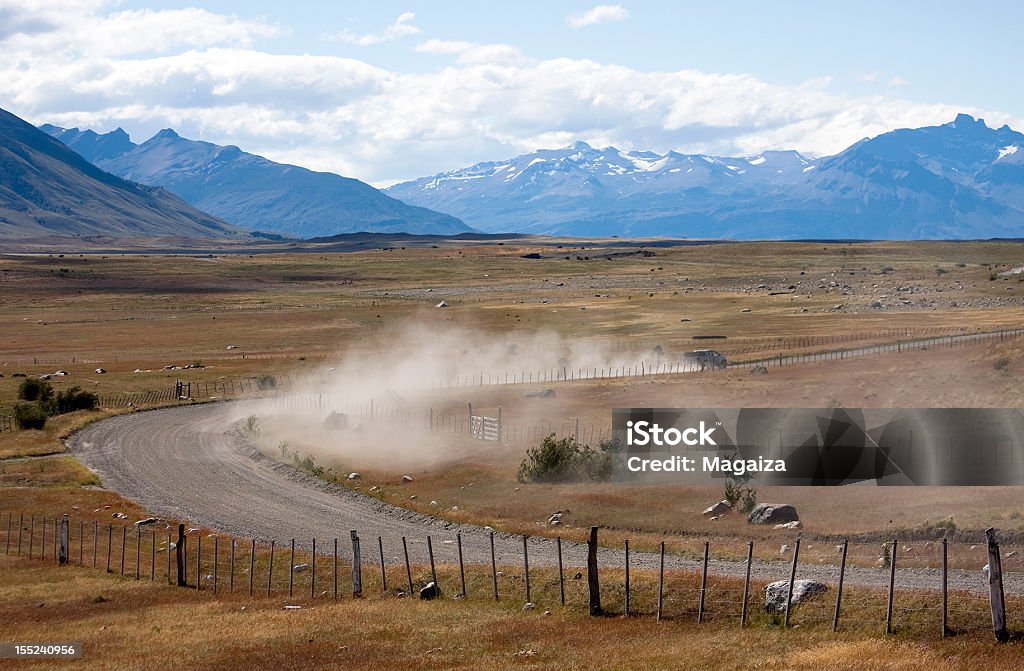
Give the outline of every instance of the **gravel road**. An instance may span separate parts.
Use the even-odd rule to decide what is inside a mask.
[[[122,415],[92,424],[67,440],[70,451],[99,475],[104,486],[127,497],[154,514],[184,520],[242,538],[284,541],[294,538],[302,545],[312,539],[348,538],[350,530],[357,530],[366,547],[375,536],[384,537],[385,556],[391,561],[401,557],[401,536],[407,537],[412,561],[423,564],[427,561],[426,535],[432,536],[435,556],[439,563],[457,562],[456,533],[462,534],[466,562],[490,565],[489,531],[479,527],[448,522],[391,505],[349,489],[315,479],[260,454],[231,422],[231,404],[220,403],[188,406]],[[942,574],[936,569],[905,569],[897,572],[898,588],[938,590]],[[499,565],[522,566],[522,537],[497,532],[494,544]],[[888,570],[848,567],[845,584],[885,589],[888,584]],[[557,558],[554,539],[530,538],[529,543],[530,565],[554,565]],[[987,581],[982,571],[951,570],[949,578],[951,589],[987,590]],[[788,580],[789,562],[754,562],[751,575],[756,579]],[[838,575],[835,566],[801,565],[797,576],[834,584]],[[566,570],[586,567],[586,545],[563,542]],[[709,572],[743,578],[746,563],[711,560]],[[657,554],[633,551],[630,565],[637,568],[658,568]],[[1005,573],[1004,588],[1007,593],[1024,594],[1024,573]],[[666,557],[666,568],[699,570],[701,563],[672,555]],[[621,551],[601,548],[598,564],[621,566],[623,559]]]

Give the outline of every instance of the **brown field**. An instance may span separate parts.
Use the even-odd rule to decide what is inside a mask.
[[[50,380],[57,390],[77,385],[107,396],[167,389],[178,379],[206,386],[196,400],[234,395],[215,390],[268,374],[297,389],[339,361],[416,353],[406,333],[470,332],[505,340],[552,332],[560,343],[585,343],[617,352],[645,352],[660,344],[671,354],[695,347],[693,335],[728,334],[716,347],[735,360],[1020,326],[1024,321],[1024,282],[996,274],[1020,263],[1021,245],[1006,243],[747,244],[648,248],[653,256],[633,255],[633,248],[510,241],[503,245],[412,247],[338,254],[325,252],[220,255],[88,254],[1,255],[0,414],[9,414],[20,380],[10,374],[70,373]],[[1014,666],[1017,644],[999,649],[980,634],[943,642],[879,638],[867,629],[835,634],[812,625],[786,632],[764,625],[740,633],[733,625],[610,619],[591,621],[572,609],[545,617],[479,598],[451,608],[376,597],[285,612],[280,601],[213,600],[187,592],[0,557],[0,616],[5,640],[57,630],[86,644],[94,668],[150,668],[153,658],[171,659],[186,640],[185,668],[297,668],[308,659],[326,666],[380,668],[662,668],[674,666],[750,668],[754,649],[760,668],[963,668],[984,662],[993,669]],[[487,412],[500,405],[510,426],[581,422],[582,427],[606,427],[612,406],[714,406],[1021,407],[1024,339],[769,369],[763,377],[739,368],[705,376],[665,376],[442,390],[413,399],[415,409],[461,415],[468,401]],[[441,434],[424,443],[437,458],[381,463],[354,450],[335,450],[321,434],[294,432],[272,412],[260,410],[264,447],[272,455],[281,440],[338,474],[359,470],[359,487],[405,507],[518,533],[553,534],[543,523],[554,510],[568,509],[560,535],[577,539],[591,524],[604,527],[603,542],[651,548],[667,537],[670,550],[688,552],[693,540],[710,537],[738,547],[751,538],[767,553],[777,551],[779,532],[752,528],[735,516],[709,523],[699,511],[722,496],[714,489],[598,485],[520,485],[514,475],[531,438],[488,447],[462,436]],[[887,489],[883,498],[870,488],[760,490],[760,501],[788,501],[798,506],[808,538],[943,534],[950,518],[965,539],[988,526],[1024,534],[1024,499],[1019,488]],[[0,432],[0,510],[54,515],[76,506],[84,513],[110,506],[141,517],[145,511],[96,486],[95,477],[69,457],[21,460],[11,458],[63,452],[62,438],[87,422],[125,408],[52,418],[44,431]],[[552,386],[555,398],[526,398],[523,393]],[[823,550],[807,559],[835,561]],[[162,370],[197,362],[203,368]],[[399,484],[407,471],[416,481]]]

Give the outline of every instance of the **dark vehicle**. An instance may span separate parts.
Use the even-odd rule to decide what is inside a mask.
[[[684,370],[695,371],[702,371],[710,369],[725,369],[727,365],[727,360],[725,356],[717,351],[708,349],[693,350],[683,355],[683,364]]]

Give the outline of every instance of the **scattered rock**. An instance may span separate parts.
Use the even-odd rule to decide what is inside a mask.
[[[547,522],[547,526],[556,526],[562,524],[562,520],[563,512],[560,510],[550,516]]]
[[[716,503],[703,510],[702,514],[706,517],[710,517],[712,516],[717,517],[729,512],[733,509],[728,502],[723,500]]]
[[[302,564],[297,564],[293,566],[293,571],[298,573],[299,572],[303,572],[307,571],[310,567],[310,565],[305,563],[300,563]]]
[[[419,598],[422,600],[431,600],[440,596],[440,590],[434,582],[429,582],[419,591]]]
[[[133,526],[137,527],[149,525],[165,521],[160,518],[152,517],[141,519],[135,522]]]
[[[403,475],[402,478],[402,482],[405,483],[410,483],[414,481],[413,477],[409,475]]]
[[[360,478],[362,476],[357,472],[351,472],[347,477],[348,480],[356,480]]]
[[[784,612],[786,608],[786,598],[789,587],[789,581],[784,580],[767,584],[765,592],[765,607],[767,612]],[[790,607],[804,602],[816,595],[827,591],[827,586],[820,582],[812,580],[794,580]]]
[[[548,388],[544,388],[546,389],[531,392],[527,392],[524,396],[530,398],[548,398],[557,396],[555,390]]]
[[[780,548],[780,554],[784,554],[790,551],[791,549],[789,545],[787,544],[783,544]]]
[[[781,504],[763,503],[756,506],[750,514],[747,521],[752,524],[777,524],[798,521],[799,518],[795,507],[789,504]]]
[[[103,368],[98,368],[94,370],[96,374],[105,374],[107,371]]]
[[[776,524],[774,528],[777,529],[797,529],[801,528],[801,522],[798,520],[796,520],[791,522]]]
[[[536,608],[535,604],[531,602],[527,602],[523,607],[522,611],[527,611],[532,610]]]
[[[448,307],[448,306],[447,302],[442,300],[433,307],[438,308],[444,308]]]
[[[767,367],[760,365],[753,367],[750,371],[750,375],[766,375],[768,372]]]

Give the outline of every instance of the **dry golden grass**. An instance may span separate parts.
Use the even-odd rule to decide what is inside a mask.
[[[787,631],[754,609],[748,629],[740,630],[736,618],[720,618],[698,625],[690,611],[658,623],[652,616],[588,618],[580,601],[561,609],[551,591],[538,589],[537,609],[521,611],[522,596],[508,594],[496,603],[485,593],[471,593],[468,599],[427,602],[381,594],[371,581],[360,600],[345,594],[340,600],[212,594],[111,576],[91,570],[0,556],[0,621],[6,641],[74,641],[83,643],[85,669],[148,669],[171,663],[183,669],[287,669],[332,668],[495,669],[518,668],[556,669],[689,668],[742,669],[962,669],[981,665],[994,670],[1019,668],[1019,643],[998,646],[983,629],[940,642],[936,631],[882,638],[872,627],[854,625],[832,634],[830,622],[805,621]],[[38,668],[64,668],[66,661],[36,661]],[[619,607],[605,591],[605,603],[612,609]],[[441,584],[451,584],[452,574],[445,574]],[[692,575],[677,578],[692,586]]]
[[[653,249],[656,256],[582,260],[603,252],[565,240],[562,247],[519,245],[372,250],[348,254],[284,254],[205,257],[144,255],[0,255],[4,316],[0,323],[0,413],[9,411],[19,382],[11,373],[44,374],[63,368],[71,375],[52,380],[59,390],[75,384],[102,394],[163,390],[176,379],[211,384],[262,374],[284,375],[314,370],[343,351],[379,353],[378,338],[412,319],[428,328],[460,327],[495,333],[549,329],[567,338],[586,338],[638,348],[688,348],[694,334],[727,333],[743,357],[769,345],[773,354],[821,349],[797,339],[854,333],[861,343],[877,342],[885,329],[996,329],[1022,321],[1019,307],[912,309],[853,313],[828,311],[840,298],[834,291],[769,297],[749,290],[759,284],[836,276],[851,282],[911,283],[947,290],[959,282],[958,299],[977,301],[1020,296],[1024,283],[989,279],[991,271],[1019,263],[1019,245],[1001,243],[745,244]],[[789,632],[760,617],[743,633],[727,617],[696,627],[692,618],[694,576],[673,576],[675,619],[657,624],[650,617],[588,619],[579,605],[541,615],[554,602],[551,575],[537,573],[538,611],[520,612],[521,599],[487,600],[487,576],[475,576],[474,596],[461,602],[425,603],[374,594],[371,575],[366,598],[335,603],[299,598],[303,610],[283,611],[284,600],[217,596],[0,556],[0,626],[5,640],[56,638],[86,642],[86,668],[147,669],[177,661],[180,668],[635,668],[894,669],[1018,668],[1019,644],[997,647],[983,630],[940,643],[909,613],[894,639],[877,635],[878,595],[851,597],[851,628],[834,636],[822,622],[823,605],[808,608]],[[480,407],[504,406],[507,416],[606,423],[608,408],[629,405],[760,406],[1021,405],[1022,345],[1011,343],[776,369],[757,379],[740,370],[701,379],[653,378],[560,385],[557,400],[525,399],[522,387],[473,389],[473,402]],[[720,495],[713,490],[518,485],[513,479],[524,445],[520,443],[492,456],[468,449],[474,460],[422,469],[412,485],[397,486],[400,471],[337,463],[364,472],[363,489],[378,483],[389,501],[458,519],[536,535],[552,510],[570,508],[562,536],[578,538],[591,523],[604,526],[602,542],[652,548],[667,532],[671,551],[694,555],[699,538],[714,532],[727,552],[739,553],[749,537],[768,550],[778,537],[735,520],[704,521],[698,511]],[[952,513],[960,527],[1020,527],[1018,492],[940,492],[887,490],[885,512],[852,491],[843,504],[803,489],[761,492],[761,500],[785,498],[798,504],[810,535],[914,529]],[[67,511],[86,522],[110,524],[112,511],[137,519],[147,512],[112,493],[90,487],[91,477],[68,457],[0,463],[0,511],[52,516]],[[61,437],[106,412],[54,418],[43,432],[0,432],[0,458],[61,452]],[[454,290],[448,311],[432,311],[430,288]],[[436,396],[438,409],[464,409],[465,391]],[[637,574],[649,586],[634,597],[637,608],[651,612],[651,577]],[[621,598],[620,576],[606,571],[608,603]],[[503,595],[521,589],[510,569],[501,586]],[[854,626],[858,607],[870,615],[870,627]],[[165,365],[205,364],[189,371],[163,371]],[[39,662],[38,668],[64,668],[65,662]],[[531,251],[550,257],[539,261],[520,258]],[[450,568],[443,568],[443,584],[454,584]]]

